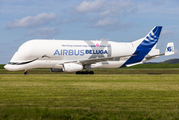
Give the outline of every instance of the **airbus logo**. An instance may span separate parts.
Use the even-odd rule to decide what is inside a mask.
[[[167,51],[171,52],[172,51],[172,47],[170,45],[168,48],[167,46]]]
[[[76,50],[68,49],[70,50],[64,49],[59,50],[57,49],[54,54],[55,55],[66,55],[73,56],[73,55],[77,56],[81,55],[79,56],[84,56],[86,54],[108,54],[107,50]]]

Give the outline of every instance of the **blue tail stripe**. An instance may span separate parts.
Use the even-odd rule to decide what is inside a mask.
[[[158,42],[158,38],[159,38],[162,27],[160,26],[156,26],[146,37],[139,46],[140,47],[144,47],[151,48]],[[155,38],[153,40],[149,39],[151,38]],[[152,34],[153,32],[153,36]]]
[[[141,62],[144,58],[156,44],[157,43],[161,32],[162,26],[156,26],[144,39],[139,45],[134,53],[139,53],[135,56],[132,56],[121,66],[124,67],[129,64],[138,63],[136,62]]]

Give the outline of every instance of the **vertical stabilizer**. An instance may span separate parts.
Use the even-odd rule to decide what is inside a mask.
[[[136,47],[140,47],[145,48],[143,47],[151,48],[156,47],[156,45],[158,41],[162,28],[162,26],[155,26],[145,37],[140,39],[133,42],[131,43]]]
[[[153,48],[158,41],[162,28],[162,26],[155,26],[144,38],[144,39],[138,47],[142,47]]]
[[[132,43],[133,45],[136,49],[136,51],[132,54],[136,56],[131,56],[124,64],[123,66],[126,66],[132,64],[141,62],[145,57],[152,49],[153,47],[155,48],[159,38],[162,28],[162,26],[155,26],[145,37],[140,39],[133,42]]]

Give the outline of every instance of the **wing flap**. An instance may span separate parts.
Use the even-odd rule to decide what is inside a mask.
[[[125,56],[121,56],[109,57],[97,58],[85,60],[80,60],[79,62],[83,64],[84,65],[89,64],[93,64],[97,62],[102,62],[110,60],[113,60],[117,58],[121,58],[125,57],[136,56],[134,55],[123,55]]]
[[[84,65],[93,64],[97,63],[98,62],[102,62],[110,60],[115,60],[117,57],[118,59],[126,57],[134,56],[137,54],[132,54],[134,55],[128,55],[120,56],[108,57],[96,58],[83,60],[75,61],[71,61],[65,62],[62,64],[69,63],[76,63]]]

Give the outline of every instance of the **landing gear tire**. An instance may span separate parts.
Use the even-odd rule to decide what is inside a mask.
[[[81,71],[77,71],[76,74],[81,74]]]
[[[29,74],[27,70],[25,70],[24,73],[24,75],[28,75]]]
[[[77,71],[76,74],[91,74],[91,75],[95,73],[92,71],[87,72],[89,71]]]
[[[28,75],[29,73],[28,72],[24,72],[24,75]]]
[[[90,74],[88,73],[90,72],[86,71],[82,74]]]

